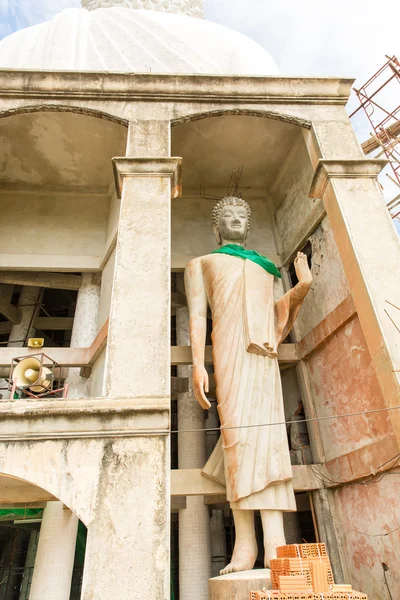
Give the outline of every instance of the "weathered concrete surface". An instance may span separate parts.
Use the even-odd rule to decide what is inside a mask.
[[[372,361],[387,406],[397,406],[400,392],[400,382],[398,368],[400,361],[400,343],[397,329],[389,317],[388,301],[398,306],[400,271],[400,247],[398,237],[388,212],[385,208],[377,177],[386,162],[378,159],[347,159],[337,160],[329,155],[329,134],[336,132],[336,127],[327,125],[322,133],[318,131],[313,138],[310,132],[308,143],[314,147],[314,151],[327,152],[328,157],[319,160],[310,193],[311,197],[322,197],[330,220],[346,275],[363,330]],[[354,141],[354,133],[349,125],[348,135],[343,129],[343,143],[354,147],[354,155],[361,150]],[[392,410],[389,417],[393,424],[395,436],[400,440],[400,413]],[[360,211],[360,206],[368,208]]]
[[[70,345],[79,348],[89,347],[94,341],[98,332],[98,318],[100,294],[100,286],[93,282],[93,274],[83,274],[81,287],[78,292]],[[66,380],[68,384],[68,398],[80,398],[88,396],[89,385],[88,380],[80,376],[80,368],[69,369],[68,376]]]
[[[164,438],[169,428],[169,405],[166,398],[108,399],[93,399],[33,402],[23,401],[2,404],[2,429],[0,441],[0,473],[17,477],[38,486],[63,502],[88,526],[94,518],[94,509],[99,488],[104,456],[115,438],[132,438],[131,450],[134,454],[134,443],[137,436],[144,437],[150,434],[150,439]],[[168,471],[164,471],[167,486],[169,482]],[[160,468],[164,469],[165,465],[161,461]]]
[[[300,338],[304,337],[343,301],[350,293],[349,286],[346,279],[333,234],[327,217],[324,217],[321,223],[312,233],[309,238],[312,248],[312,260],[313,288],[305,299],[303,308],[297,321]]]
[[[113,600],[117,598],[131,598],[135,600],[147,600],[169,597],[169,504],[166,499],[169,495],[169,451],[167,438],[153,436],[110,440],[104,447],[98,488],[95,501],[93,519],[88,531],[82,594],[82,600]]]
[[[400,540],[400,515],[398,498],[400,493],[399,474],[390,474],[382,479],[367,485],[347,485],[334,492],[335,503],[340,521],[340,529],[341,543],[348,563],[350,580],[354,588],[364,591],[371,600],[386,600],[400,598],[400,576],[398,566],[398,551]],[[388,568],[385,580],[383,562]]]
[[[111,308],[109,336],[107,349],[105,390],[108,396],[125,395],[166,395],[169,390],[170,351],[169,347],[170,315],[170,214],[171,182],[170,175],[148,174],[145,162],[141,165],[133,159],[129,169],[128,160],[123,173],[122,202]],[[169,128],[164,128],[165,154],[169,152]],[[179,160],[174,162],[177,171]],[[152,166],[155,159],[150,159]]]
[[[334,416],[385,408],[385,403],[371,361],[359,320],[356,315],[310,356],[307,362],[310,371],[312,388],[319,417]],[[328,462],[369,446],[374,442],[385,439],[393,433],[389,415],[384,410],[373,414],[334,419],[320,422],[326,458]],[[341,477],[336,467],[335,475],[340,481],[349,474],[346,468]],[[370,468],[377,467],[374,457],[370,456],[371,463]],[[351,471],[354,476],[357,470],[353,462]],[[342,459],[343,466],[346,459]]]

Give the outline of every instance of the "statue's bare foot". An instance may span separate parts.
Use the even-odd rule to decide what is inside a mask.
[[[253,569],[257,556],[258,549],[255,539],[251,544],[236,542],[231,562],[226,567],[220,571],[220,575],[225,575],[231,573]]]
[[[264,551],[264,567],[266,568],[270,568],[270,560],[276,558],[276,552],[277,544],[265,544]],[[285,545],[283,544],[278,544],[281,545]]]
[[[264,543],[264,568],[270,568],[270,560],[276,558],[277,556],[276,550],[278,546],[283,546],[286,542],[284,537],[278,539],[271,539]]]

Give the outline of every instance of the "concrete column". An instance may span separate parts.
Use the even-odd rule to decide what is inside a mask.
[[[211,576],[214,577],[219,576],[221,569],[225,568],[228,562],[225,531],[224,522],[224,511],[221,509],[212,509],[212,513],[210,521],[211,552],[212,556],[212,572]]]
[[[44,511],[30,593],[29,600],[42,600],[46,599],[57,600],[69,600],[70,596],[71,582],[74,560],[78,521],[75,515],[60,502],[48,502]]]
[[[82,600],[113,600],[117,598],[148,600],[168,598],[170,593],[169,539],[170,517],[170,471],[168,419],[162,431],[154,431],[154,406],[164,406],[169,399],[170,377],[170,207],[171,195],[178,196],[180,176],[180,160],[169,158],[169,122],[136,122],[130,126],[128,145],[129,158],[118,158],[113,160],[118,194],[121,198],[121,206],[111,304],[105,372],[105,390],[108,397],[123,400],[147,410],[149,430],[135,429],[121,439],[110,439],[107,444],[100,475],[100,488],[92,520],[89,524],[82,594]],[[160,158],[142,158],[147,155]]]
[[[29,541],[26,557],[24,568],[23,578],[22,580],[19,598],[21,600],[27,600],[32,576],[37,553],[39,535],[39,531],[31,531]]]
[[[16,348],[23,347],[25,338],[35,337],[35,330],[33,326],[33,320],[39,311],[39,305],[42,295],[42,288],[31,286],[24,286],[21,290],[18,302],[18,306],[21,312],[22,316],[21,322],[17,324],[13,324],[9,337],[7,346]],[[6,388],[7,384],[6,380],[0,380],[1,393],[4,400],[10,397],[10,392]],[[19,355],[17,351],[15,355]]]
[[[15,347],[23,347],[23,340],[27,338],[35,336],[35,330],[33,326],[33,319],[39,312],[39,305],[42,295],[42,290],[40,287],[24,286],[21,290],[18,302],[18,307],[20,308],[22,315],[21,323],[13,325],[9,337],[8,346]]]
[[[70,346],[76,348],[89,347],[94,340],[97,334],[97,325],[99,309],[100,295],[100,286],[93,282],[93,274],[87,273],[83,275],[82,284],[78,293]],[[69,383],[68,398],[80,398],[88,396],[88,379],[80,377],[80,368],[70,368],[66,381]]]
[[[398,237],[383,200],[377,177],[386,161],[378,159],[365,159],[349,123],[340,125],[340,139],[338,135],[338,123],[332,122],[315,125],[314,130],[303,132],[312,163],[316,170],[310,193],[311,198],[322,198],[324,203],[368,348],[387,407],[398,405],[400,394],[400,353],[399,332],[394,323],[398,323],[400,313],[398,309],[400,292],[400,247]],[[400,447],[400,411],[393,410],[387,413],[393,425],[394,434]],[[377,465],[368,464],[368,472],[379,464],[379,457]],[[342,159],[343,155],[350,158]]]
[[[208,580],[211,576],[211,559],[210,536],[209,509],[204,503],[204,496],[188,496],[186,508],[179,511],[179,587],[181,600],[208,600]],[[178,394],[178,429],[199,429],[203,431],[178,434],[178,466],[181,469],[202,468],[206,461],[204,423],[205,425],[205,414],[194,398],[191,391]],[[187,306],[176,309],[176,318],[177,345],[190,345],[189,332],[189,315]],[[178,377],[192,378],[192,366],[178,366]]]

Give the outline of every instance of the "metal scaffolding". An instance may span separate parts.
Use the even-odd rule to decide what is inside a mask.
[[[390,57],[386,56],[387,61],[360,89],[353,88],[360,104],[350,116],[351,119],[362,108],[372,128],[371,137],[362,144],[365,155],[375,153],[375,157],[387,156],[393,174],[386,173],[387,177],[398,187],[399,192],[387,205],[392,218],[400,218],[400,87],[400,61],[394,56]]]

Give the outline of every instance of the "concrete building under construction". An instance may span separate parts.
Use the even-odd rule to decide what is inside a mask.
[[[400,253],[398,238],[376,179],[387,160],[365,157],[345,110],[353,83],[352,79],[281,77],[271,56],[253,41],[233,31],[205,20],[201,0],[82,0],[82,9],[66,9],[51,21],[15,33],[0,42],[0,376],[0,600],[162,600],[207,600],[209,578],[217,575],[231,555],[234,532],[224,487],[200,474],[217,441],[219,423],[215,399],[205,415],[191,394],[191,357],[183,269],[192,258],[210,253],[215,247],[211,225],[212,197],[224,197],[232,172],[242,171],[240,184],[253,211],[250,245],[280,268],[279,295],[296,284],[293,262],[298,250],[309,256],[314,282],[291,334],[278,350],[298,512],[285,515],[287,542],[326,542],[337,582],[348,581],[375,600],[400,598],[400,525],[398,464],[400,460]],[[29,374],[36,369],[21,362],[32,357],[37,357],[40,383]],[[213,383],[211,344],[209,339],[205,359]],[[32,337],[44,340],[44,347],[27,346]]]

